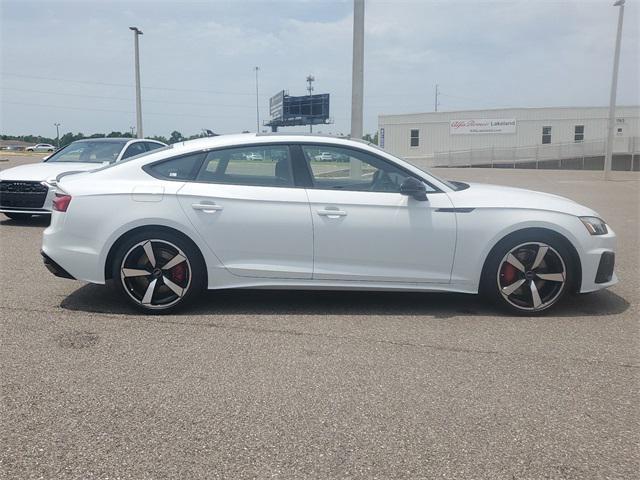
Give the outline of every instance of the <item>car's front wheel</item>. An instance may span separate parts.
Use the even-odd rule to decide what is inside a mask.
[[[558,303],[566,293],[571,291],[575,279],[573,258],[567,245],[552,235],[534,235],[530,240],[516,236],[500,243],[492,252],[487,260],[483,274],[482,285],[485,294],[501,306],[514,313],[525,315],[534,315],[545,311]]]
[[[112,266],[112,277],[116,286],[132,305],[149,313],[166,313],[189,304],[203,290],[205,281],[205,268],[199,251],[192,243],[181,236],[170,232],[149,230],[139,232],[127,238],[118,248]]]

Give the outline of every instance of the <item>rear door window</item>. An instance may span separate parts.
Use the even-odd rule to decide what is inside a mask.
[[[254,186],[289,187],[294,187],[290,152],[287,145],[263,145],[245,147],[222,149],[209,152],[203,165],[197,177],[197,181],[226,184]]]

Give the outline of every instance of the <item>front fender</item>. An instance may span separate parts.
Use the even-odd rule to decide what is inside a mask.
[[[581,264],[583,260],[583,250],[582,246],[588,235],[579,218],[569,214],[536,210],[480,208],[468,213],[457,213],[458,225],[458,239],[451,280],[453,284],[459,283],[468,286],[474,291],[478,291],[484,264],[491,250],[500,240],[513,233],[524,229],[535,228],[549,230],[564,237],[574,248],[578,254]]]

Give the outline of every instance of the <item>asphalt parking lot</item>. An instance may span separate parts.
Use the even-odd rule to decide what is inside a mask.
[[[133,311],[108,289],[53,277],[43,266],[39,253],[43,221],[23,225],[3,218],[0,222],[1,331],[0,367],[1,385],[0,472],[4,478],[382,478],[569,479],[636,478],[640,466],[638,393],[640,365],[638,332],[640,277],[639,231],[640,175],[616,171],[616,181],[603,182],[601,172],[453,169],[436,172],[449,178],[526,187],[564,195],[596,209],[620,236],[616,270],[621,282],[610,290],[570,299],[549,317],[519,318],[502,315],[472,296],[440,294],[236,291],[210,292],[192,310],[173,316],[144,316]],[[3,169],[23,160],[13,158],[0,164]]]

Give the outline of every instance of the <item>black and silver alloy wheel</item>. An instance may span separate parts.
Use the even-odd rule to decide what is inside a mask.
[[[129,248],[122,258],[119,269],[119,276],[123,289],[135,304],[145,309],[158,310],[169,309],[180,302],[189,291],[192,283],[192,267],[186,254],[175,244],[167,240],[155,238],[139,241]]]
[[[514,309],[525,312],[538,312],[549,308],[559,299],[566,289],[567,279],[567,268],[561,254],[549,244],[541,242],[526,242],[511,248],[501,260],[497,269],[497,285],[499,293],[505,302]]]

